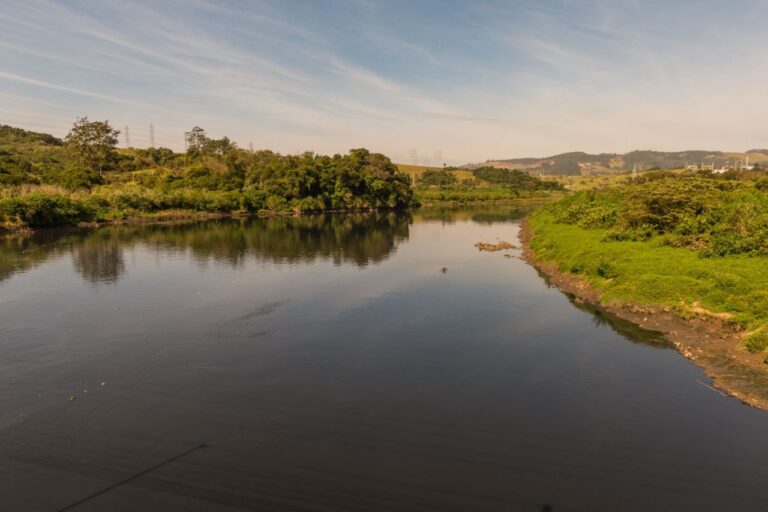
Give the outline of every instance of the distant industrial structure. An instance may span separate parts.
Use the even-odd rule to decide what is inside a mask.
[[[706,164],[702,161],[700,165],[687,165],[686,168],[690,170],[707,170],[717,174],[723,174],[729,171],[749,171],[753,170],[757,167],[749,162],[749,156],[746,156],[744,160],[734,160],[730,162],[723,162],[718,165],[714,160],[711,164]]]

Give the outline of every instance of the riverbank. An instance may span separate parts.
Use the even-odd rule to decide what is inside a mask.
[[[394,201],[392,205],[364,201],[350,200],[350,204],[328,205],[315,198],[305,201],[295,202],[272,200],[258,190],[238,191],[214,191],[195,189],[182,189],[172,190],[152,189],[133,184],[126,184],[121,186],[100,187],[91,191],[71,191],[51,186],[31,186],[0,190],[0,233],[27,232],[42,228],[73,226],[92,226],[183,219],[201,219],[244,216],[267,216],[321,213],[388,211],[408,208],[417,204],[409,197],[408,203],[400,204]]]
[[[571,272],[580,268],[574,259],[567,269],[562,258],[558,258],[567,243],[552,236],[553,232],[547,230],[547,218],[539,218],[532,221],[527,217],[521,225],[520,238],[523,249],[523,258],[545,276],[549,283],[566,293],[574,295],[576,301],[596,305],[623,319],[634,323],[645,329],[661,332],[685,356],[699,366],[712,378],[717,389],[752,406],[768,410],[768,373],[763,355],[758,352],[749,352],[744,342],[745,334],[734,320],[734,315],[723,312],[712,312],[695,301],[680,301],[674,305],[661,300],[657,303],[630,299],[629,288],[615,281],[620,277],[621,266],[614,260],[610,269],[606,263],[605,277],[592,278],[588,275]],[[568,237],[601,238],[599,234],[573,226],[557,226],[568,231]],[[600,255],[586,251],[572,258],[596,261],[600,265]],[[628,256],[645,259],[646,264],[653,265],[653,255],[647,253]],[[666,251],[683,251],[686,249],[660,248]],[[653,282],[641,283],[640,286],[653,287]],[[602,257],[612,257],[616,255],[605,253]],[[643,290],[652,294],[653,290]],[[636,276],[642,281],[643,276]]]
[[[164,211],[119,218],[76,222],[68,225],[57,225],[32,228],[24,225],[8,226],[0,226],[0,238],[8,236],[31,234],[40,229],[76,228],[95,228],[112,225],[158,223],[193,220],[210,220],[224,218],[247,217],[254,215],[244,212],[232,212],[228,213],[216,212],[174,211]]]

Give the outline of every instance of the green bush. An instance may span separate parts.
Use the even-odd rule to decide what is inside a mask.
[[[753,334],[746,339],[746,345],[748,349],[752,352],[759,352],[765,350],[768,346],[768,333],[764,330],[762,330]]]
[[[12,223],[30,227],[38,227],[68,224],[94,219],[95,212],[89,204],[78,197],[71,197],[60,195],[50,195],[38,192],[25,195],[0,199],[0,215],[4,223]]]
[[[491,167],[480,167],[472,171],[474,178],[494,185],[511,186],[523,190],[563,190],[562,186],[556,182],[542,180],[525,172],[518,170],[513,170]]]
[[[418,180],[418,185],[431,186],[447,186],[454,185],[457,181],[456,177],[453,173],[443,170],[427,170],[422,173]]]
[[[579,192],[546,207],[557,223],[572,224],[587,229],[609,229],[602,239],[606,241],[640,241],[658,237],[661,243],[675,247],[686,247],[696,250],[704,257],[738,254],[768,255],[768,195],[760,191],[761,182],[727,180],[660,172],[620,187]]]

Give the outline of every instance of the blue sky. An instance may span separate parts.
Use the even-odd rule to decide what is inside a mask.
[[[636,149],[684,150],[692,148],[738,150],[768,146],[768,1],[642,1],[638,0],[484,1],[269,0],[245,2],[202,0],[135,2],[4,0],[0,17],[0,122],[63,135],[78,114],[109,121],[120,129],[129,125],[132,146],[149,145],[149,125],[154,124],[157,143],[180,149],[184,131],[198,124],[215,137],[228,135],[244,147],[269,148],[287,153],[309,150],[330,154],[361,146],[388,154],[396,161],[409,162],[414,148],[420,161],[458,163],[516,156],[541,156],[565,151],[620,152]]]

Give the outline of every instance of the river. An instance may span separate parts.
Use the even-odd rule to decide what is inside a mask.
[[[31,237],[0,240],[0,511],[197,511],[286,510],[295,511],[380,510],[511,511],[768,510],[768,415],[717,392],[700,369],[672,349],[661,336],[575,304],[519,258],[519,251],[479,252],[475,242],[516,241],[522,210],[503,207],[473,210],[422,210],[408,214],[340,215],[115,226],[91,230],[41,231]]]

